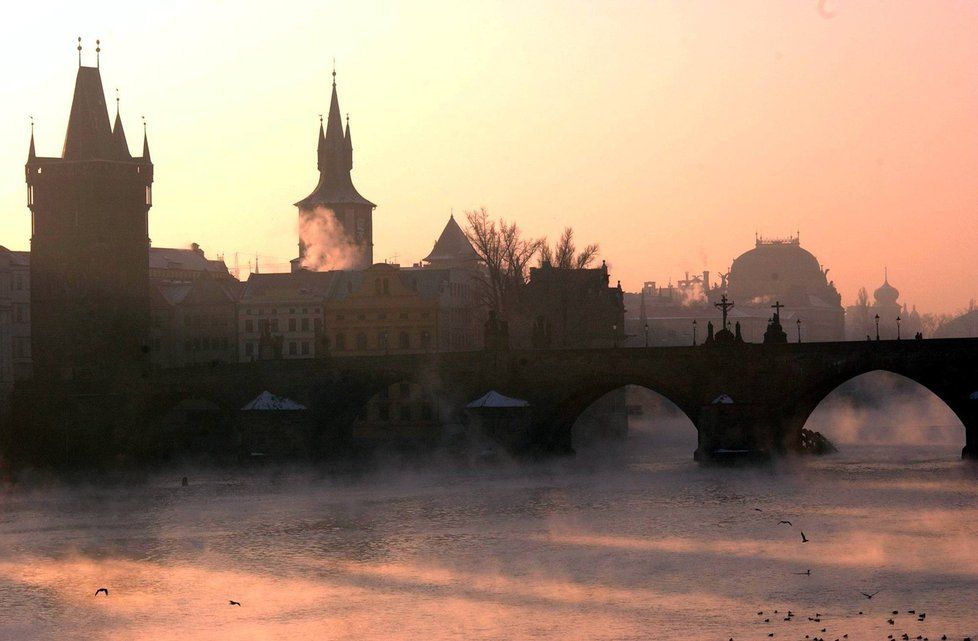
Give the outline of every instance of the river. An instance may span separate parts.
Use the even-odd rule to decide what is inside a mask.
[[[36,482],[5,489],[0,526],[0,639],[561,639],[733,639],[806,638],[884,639],[890,634],[956,639],[978,636],[978,465],[958,460],[964,432],[959,425],[946,444],[845,446],[839,454],[819,459],[790,459],[763,469],[703,468],[689,458],[696,437],[633,430],[623,448],[583,453],[574,459],[528,466],[509,464],[460,470],[448,466],[419,471],[393,467],[359,478],[325,478],[311,471],[183,471],[156,475],[132,487],[102,484],[68,486]]]

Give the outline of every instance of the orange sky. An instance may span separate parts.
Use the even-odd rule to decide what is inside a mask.
[[[772,237],[801,231],[802,244],[820,258],[848,304],[860,286],[877,287],[885,264],[903,299],[924,311],[954,312],[977,296],[975,251],[978,235],[978,5],[971,2],[861,2],[825,0],[829,18],[819,14],[818,1],[758,2],[333,2],[175,2],[136,7],[129,3],[41,3],[8,18],[0,44],[5,69],[0,118],[0,244],[27,249],[30,225],[23,180],[30,114],[36,117],[38,154],[60,154],[76,68],[75,37],[85,37],[85,60],[94,62],[94,38],[103,40],[102,73],[108,95],[119,86],[130,145],[138,151],[139,115],[147,115],[156,177],[150,227],[154,246],[184,246],[195,240],[210,253],[241,254],[242,265],[258,251],[265,269],[283,269],[296,252],[296,202],[315,186],[317,114],[328,110],[330,58],[337,57],[341,110],[350,112],[354,144],[354,182],[378,207],[375,213],[375,258],[410,263],[426,255],[450,212],[481,206],[520,223],[529,234],[556,237],[564,225],[573,225],[581,242],[596,241],[624,288],[636,291],[644,280],[676,280],[686,271],[725,271],[734,257],[751,247],[755,230]]]

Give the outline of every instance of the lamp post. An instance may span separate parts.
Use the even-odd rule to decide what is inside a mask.
[[[880,319],[879,314],[875,314],[876,335],[876,340],[878,341],[880,340],[879,327],[879,323]]]
[[[797,340],[799,344],[802,342],[801,337],[801,328],[802,322],[800,318],[799,317],[796,321],[797,329]]]
[[[901,340],[900,325],[901,319],[899,315],[898,315],[896,319],[897,327],[897,340]]]
[[[644,326],[645,338],[645,347],[648,348],[649,346],[649,324],[646,322]]]
[[[613,335],[613,346],[617,349],[618,343],[617,325],[616,323],[612,325]]]
[[[696,346],[697,342],[697,320],[693,319],[692,323],[693,329],[693,346]]]

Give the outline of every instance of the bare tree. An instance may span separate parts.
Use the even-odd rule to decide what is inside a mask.
[[[485,264],[486,271],[482,280],[482,296],[487,307],[504,317],[519,289],[526,284],[528,277],[528,264],[545,243],[543,239],[525,239],[515,222],[507,224],[501,217],[498,221],[491,220],[485,208],[466,212],[468,227],[466,234],[478,254]]]
[[[540,249],[540,265],[547,263],[556,268],[563,269],[583,269],[588,267],[595,259],[599,250],[599,244],[588,244],[580,253],[576,253],[576,248],[573,241],[573,231],[572,227],[566,227],[556,245],[552,249],[544,240]]]

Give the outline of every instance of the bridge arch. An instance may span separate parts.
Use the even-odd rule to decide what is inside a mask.
[[[549,417],[542,417],[542,427],[550,430],[547,439],[560,450],[570,453],[575,450],[575,441],[580,442],[581,432],[575,433],[575,426],[580,430],[579,422],[582,417],[586,417],[588,410],[618,391],[624,392],[630,387],[639,388],[653,394],[664,402],[668,407],[673,408],[687,421],[693,429],[698,429],[694,420],[696,408],[682,402],[682,395],[661,382],[630,378],[621,380],[589,381],[586,385],[572,390],[556,401]],[[622,403],[618,411],[627,412],[627,403]]]
[[[792,432],[788,438],[800,437],[802,427],[818,431],[839,444],[882,441],[925,442],[923,430],[928,429],[930,436],[953,440],[957,444],[965,446],[968,404],[978,405],[978,399],[968,399],[963,387],[945,384],[940,380],[900,368],[866,367],[847,372],[836,372],[820,381],[798,399],[794,421],[788,422]],[[883,425],[890,422],[895,414],[901,416],[905,426]],[[860,396],[865,403],[860,409],[857,405]]]

